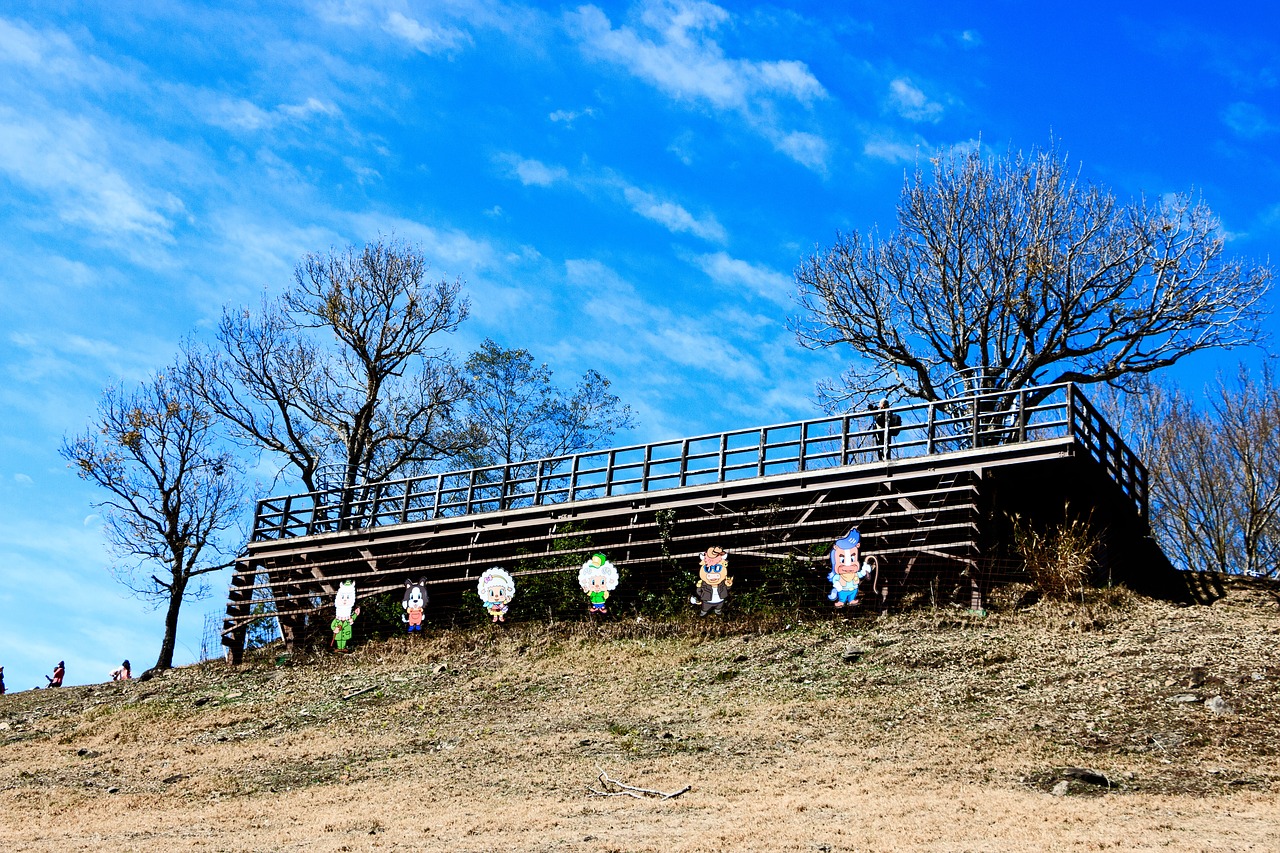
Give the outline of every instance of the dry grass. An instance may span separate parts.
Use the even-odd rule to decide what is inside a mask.
[[[1179,608],[1112,592],[1079,605],[1048,602],[979,618],[949,611],[872,619],[522,625],[368,644],[349,654],[279,664],[269,655],[234,672],[221,664],[186,668],[149,682],[19,693],[0,698],[0,839],[9,849],[370,850],[693,851],[1280,850],[1280,661],[1276,598],[1262,587],[1242,587],[1211,607]],[[599,768],[630,784],[669,791],[691,784],[690,792],[667,802],[589,796]],[[1061,771],[1088,767],[1112,783],[1098,787]],[[1216,696],[1229,707],[1219,714],[1204,703]]]

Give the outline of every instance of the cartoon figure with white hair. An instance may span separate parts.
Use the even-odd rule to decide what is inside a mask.
[[[359,607],[354,607],[356,600],[356,589],[354,581],[347,580],[341,583],[335,598],[335,618],[330,625],[333,633],[333,643],[337,649],[345,651],[347,642],[351,639],[353,623],[360,612]]]
[[[607,558],[604,554],[596,553],[582,565],[578,577],[578,581],[583,591],[590,597],[590,613],[607,613],[605,603],[610,591],[615,589],[619,582],[618,570]]]
[[[515,593],[515,582],[511,575],[505,570],[499,567],[492,567],[484,572],[478,582],[477,591],[486,610],[490,613],[493,622],[505,622],[505,616],[508,611],[508,606]]]

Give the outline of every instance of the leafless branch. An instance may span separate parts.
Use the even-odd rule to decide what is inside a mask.
[[[605,797],[628,796],[639,799],[652,798],[663,800],[673,799],[691,790],[691,785],[687,785],[674,792],[664,792],[632,786],[611,778],[602,769],[597,766],[599,782],[604,791],[588,786],[587,789],[591,795]],[[617,790],[608,790],[612,788]]]

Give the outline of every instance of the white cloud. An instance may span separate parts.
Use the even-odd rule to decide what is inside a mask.
[[[1238,102],[1229,105],[1222,113],[1222,120],[1233,132],[1247,139],[1257,139],[1277,133],[1280,129],[1280,124],[1273,120],[1260,108],[1252,103]]]
[[[361,241],[375,238],[379,233],[390,234],[420,247],[435,273],[441,276],[456,276],[466,279],[478,271],[496,269],[503,266],[503,255],[491,242],[476,238],[460,230],[436,228],[416,221],[400,218],[389,218],[385,215],[371,213],[351,217],[351,229]]]
[[[517,179],[525,186],[537,186],[546,187],[568,179],[568,173],[565,168],[558,166],[549,166],[538,160],[523,158],[513,154],[506,154],[497,158],[508,167],[508,175]]]
[[[118,71],[95,57],[84,55],[64,33],[53,31],[40,32],[4,19],[0,19],[0,64],[15,67],[35,74],[47,82],[51,78],[84,86],[97,87],[122,79]]]
[[[767,267],[756,265],[740,259],[734,258],[723,251],[699,256],[695,260],[699,267],[713,280],[720,284],[733,287],[744,286],[755,293],[779,304],[788,305],[793,283],[789,277]]]
[[[31,485],[34,481],[30,476],[24,473],[17,473],[13,475],[14,482],[24,485]]]
[[[188,90],[180,93],[180,97],[191,106],[192,111],[202,120],[211,125],[235,132],[254,132],[272,129],[286,123],[302,124],[317,116],[332,118],[341,117],[341,112],[335,104],[313,97],[308,97],[305,101],[295,104],[282,104],[270,109],[265,109],[245,99],[239,98],[229,98],[217,93],[205,90]]]
[[[882,136],[872,136],[864,143],[863,152],[870,157],[891,162],[910,162],[917,158],[924,142],[918,138],[908,141]]]
[[[63,115],[25,116],[0,106],[0,171],[14,182],[45,198],[62,222],[84,227],[106,237],[139,237],[168,242],[173,224],[171,217],[183,211],[182,201],[168,192],[151,190],[130,180],[105,159],[118,151],[88,120]]]
[[[929,100],[925,93],[907,78],[898,78],[889,83],[889,103],[898,114],[912,121],[926,121],[935,123],[941,119],[944,108],[939,102]]]
[[[730,19],[729,12],[708,2],[650,2],[641,14],[641,30],[623,25],[615,29],[603,11],[594,6],[584,5],[568,16],[569,29],[589,54],[619,65],[677,101],[707,104],[719,110],[737,113],[783,153],[810,168],[821,170],[823,164],[815,163],[816,145],[797,146],[790,132],[779,125],[775,109],[785,101],[807,106],[827,96],[826,90],[803,62],[792,60],[758,61],[728,57],[711,33]]]
[[[471,40],[470,36],[462,30],[447,25],[424,23],[409,17],[397,10],[392,10],[387,15],[383,25],[384,31],[405,41],[421,52],[429,54],[450,50],[469,44]]]
[[[553,122],[563,122],[566,126],[571,127],[576,120],[583,117],[594,117],[595,113],[594,109],[588,107],[581,110],[574,111],[570,110],[556,110],[549,114],[549,119]]]
[[[625,199],[636,213],[663,226],[674,233],[688,233],[712,242],[725,242],[728,238],[726,232],[713,215],[708,215],[700,219],[692,215],[682,206],[677,203],[660,199],[648,192],[633,186],[624,186],[623,191]]]
[[[799,163],[815,171],[824,171],[829,151],[826,141],[820,137],[809,133],[797,131],[783,134],[777,137],[770,137],[777,149]]]
[[[700,315],[681,315],[667,307],[643,300],[631,284],[606,265],[595,260],[571,259],[564,264],[569,283],[582,288],[583,294],[578,304],[582,318],[595,326],[610,329],[615,339],[627,341],[627,347],[613,347],[612,357],[628,368],[645,370],[654,386],[662,386],[664,377],[684,383],[712,384],[719,388],[726,382],[741,381],[758,384],[762,374],[755,358],[736,347],[730,337],[716,336],[714,346],[709,346],[705,318]]]
[[[637,214],[660,225],[675,234],[689,234],[711,242],[722,243],[727,240],[727,232],[712,213],[697,217],[681,204],[631,184],[618,176],[607,173],[572,177],[564,167],[547,165],[539,161],[508,153],[497,158],[507,169],[506,174],[527,186],[547,187],[564,181],[581,193],[591,196],[603,189],[608,195],[618,198]]]

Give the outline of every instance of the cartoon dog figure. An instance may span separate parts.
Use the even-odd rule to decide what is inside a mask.
[[[425,607],[429,598],[426,588],[426,580],[422,579],[416,582],[411,581],[406,583],[406,587],[402,601],[402,607],[405,611],[402,619],[407,625],[407,633],[421,633]]]

